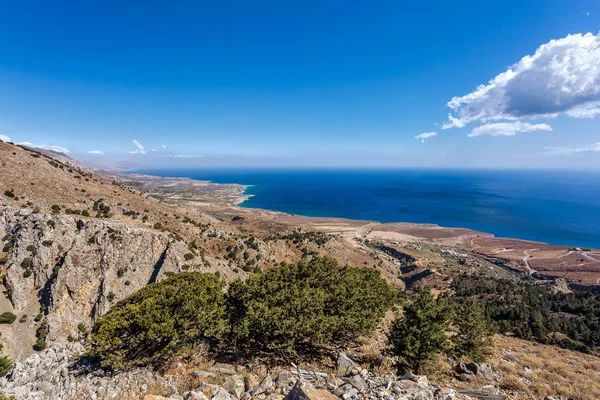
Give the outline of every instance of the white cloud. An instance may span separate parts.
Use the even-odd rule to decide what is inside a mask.
[[[588,146],[577,148],[553,147],[546,147],[545,149],[548,154],[557,155],[566,155],[568,156],[576,154],[600,152],[600,142]]]
[[[164,149],[167,149],[167,147],[163,144],[161,147]]]
[[[133,139],[133,144],[135,145],[136,149],[137,150],[128,151],[129,154],[146,154],[146,151],[144,146],[137,141],[138,140]]]
[[[553,40],[539,47],[533,55],[526,56],[507,70],[494,78],[486,85],[481,85],[473,92],[463,96],[455,97],[446,104],[455,112],[443,126],[444,129],[456,127],[460,128],[472,122],[484,122],[502,120],[519,120],[524,118],[553,117],[563,114],[578,118],[590,118],[600,114],[600,32],[596,35],[588,33],[569,35],[564,38]]]
[[[98,150],[91,150],[86,152],[89,154],[98,155],[104,156],[106,154],[102,151]]]
[[[152,147],[151,152],[157,152],[158,150],[154,148],[153,149]]]
[[[428,132],[417,135],[413,138],[420,140],[423,144],[427,139],[437,136],[437,133],[435,132]]]
[[[552,127],[546,124],[532,124],[519,121],[510,123],[505,122],[485,124],[475,128],[468,136],[473,137],[488,135],[489,136],[513,136],[522,132],[530,132],[538,130],[551,131]]]
[[[69,154],[70,150],[62,146],[45,144],[40,145],[32,144],[34,143],[24,141],[19,143],[18,144],[23,146],[40,149],[49,150],[65,154]]]
[[[5,142],[10,142],[11,140],[11,138],[5,135],[1,134],[0,135],[0,140],[4,141]]]
[[[168,154],[161,157],[183,158],[202,158],[205,156],[201,155],[183,154]]]

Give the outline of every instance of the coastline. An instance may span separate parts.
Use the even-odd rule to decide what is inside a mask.
[[[441,225],[436,222],[417,222],[402,220],[383,221],[374,219],[363,219],[359,218],[316,215],[297,213],[275,209],[245,205],[244,203],[257,196],[256,194],[248,194],[246,190],[259,185],[255,184],[225,183],[217,182],[209,179],[199,179],[187,177],[152,175],[152,174],[134,172],[128,173],[111,173],[107,176],[131,182],[153,182],[153,187],[163,189],[168,188],[174,192],[170,199],[184,200],[198,203],[200,196],[203,201],[212,200],[219,204],[233,205],[245,210],[265,212],[271,214],[277,214],[282,216],[306,219],[346,221],[376,223],[382,225],[396,225],[434,227],[449,230],[464,230],[487,236],[492,236],[498,239],[515,240],[534,244],[538,243],[546,246],[567,247],[575,247],[575,244],[550,243],[546,241],[519,237],[498,235],[489,231],[475,229],[461,225]],[[210,190],[201,194],[192,192],[190,188],[199,186]],[[229,196],[225,198],[219,196],[221,189],[227,191]],[[580,246],[585,248],[600,249],[600,246]],[[123,177],[129,177],[135,179],[123,179]],[[158,193],[148,193],[153,196]]]
[[[404,222],[382,222],[366,219],[303,215],[277,210],[248,206],[246,201],[257,195],[244,192],[253,185],[230,184],[184,178],[163,177],[138,174],[110,174],[112,178],[139,189],[163,202],[178,207],[191,207],[206,215],[211,215],[224,223],[242,218],[247,223],[269,226],[285,227],[289,230],[315,231],[335,235],[351,243],[380,242],[401,249],[407,246],[436,245],[450,249],[458,249],[482,256],[537,279],[565,278],[579,285],[600,285],[600,250],[594,247],[550,244],[540,241],[498,236],[478,230],[462,227],[450,227],[432,223]]]

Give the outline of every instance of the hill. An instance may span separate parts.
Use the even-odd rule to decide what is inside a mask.
[[[387,224],[331,218],[308,218],[269,211],[241,208],[236,205],[243,197],[243,187],[179,179],[117,174],[91,170],[64,155],[0,142],[0,263],[4,296],[0,296],[0,312],[15,315],[13,323],[0,324],[4,354],[19,361],[9,385],[18,398],[28,398],[26,392],[41,393],[37,365],[54,365],[52,387],[64,388],[60,397],[52,390],[49,398],[63,398],[69,393],[76,397],[105,381],[115,398],[125,398],[121,381],[136,387],[131,398],[139,398],[143,379],[154,373],[146,370],[102,378],[80,369],[62,373],[80,350],[80,342],[110,307],[150,284],[187,270],[212,273],[229,283],[283,262],[293,263],[317,255],[332,257],[341,263],[375,270],[388,282],[399,288],[407,288],[406,297],[423,288],[433,288],[435,293],[455,301],[475,298],[487,307],[488,313],[506,335],[496,337],[491,364],[496,372],[492,379],[460,376],[449,358],[440,359],[439,373],[428,377],[444,390],[493,389],[517,398],[537,398],[551,394],[585,400],[600,396],[594,384],[600,370],[597,356],[599,300],[592,290],[597,279],[593,250],[568,248],[507,239],[465,229],[403,223]],[[390,323],[388,317],[376,333],[346,347],[374,383],[393,376],[392,359],[385,353],[385,333]],[[153,378],[152,394],[174,394],[167,381],[178,381],[177,393],[191,390],[201,382],[228,387],[227,378],[209,369],[215,359],[200,361],[181,360],[172,378],[165,380],[165,371]],[[330,371],[334,366],[330,358],[340,349],[329,349],[327,353],[313,360],[302,359],[304,369]],[[255,361],[245,372],[266,379],[267,360]],[[422,385],[418,390],[437,390],[432,385],[395,376],[397,386]],[[85,388],[70,387],[71,373],[84,374]],[[535,341],[575,348],[590,354],[533,343]],[[508,287],[516,288],[510,296],[500,294]],[[517,313],[506,320],[506,309]],[[558,378],[568,374],[569,385]],[[198,357],[208,357],[206,352],[198,351]],[[540,330],[531,332],[534,322]],[[530,339],[524,342],[513,335]]]

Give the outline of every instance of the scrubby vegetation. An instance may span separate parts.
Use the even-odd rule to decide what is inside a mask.
[[[482,362],[491,354],[491,339],[494,331],[489,321],[486,317],[482,306],[471,302],[465,302],[459,303],[446,297],[435,298],[428,289],[407,299],[403,305],[403,314],[399,315],[391,327],[388,339],[392,353],[399,358],[398,368],[400,372],[409,371],[420,373],[426,372],[432,360],[441,353],[457,359]]]
[[[496,325],[499,332],[510,334],[523,339],[532,340],[547,344],[556,344],[566,348],[589,352],[600,346],[600,294],[591,292],[555,293],[547,286],[540,286],[527,282],[518,282],[471,277],[464,277],[454,281],[453,287],[458,298],[473,298],[485,305],[486,314]]]
[[[373,329],[396,299],[396,291],[382,279],[376,270],[354,268],[341,266],[333,259],[316,257],[309,260],[304,259],[296,264],[284,264],[253,275],[245,282],[237,281],[231,284],[227,297],[232,332],[241,345],[262,350],[297,351],[320,344],[342,342]]]
[[[116,304],[93,328],[90,340],[92,348],[88,355],[99,358],[102,366],[118,369],[138,365],[159,364],[183,349],[200,341],[216,344],[222,343],[224,348],[236,347],[249,352],[282,352],[311,350],[320,345],[342,343],[374,328],[397,298],[396,290],[385,282],[376,271],[342,266],[332,259],[316,257],[310,260],[305,259],[296,264],[283,264],[253,275],[245,282],[237,281],[232,283],[227,294],[223,293],[223,284],[217,275],[197,272],[184,272],[148,286]]]
[[[99,319],[92,332],[91,341],[93,347],[90,354],[102,358],[101,365],[118,369],[136,365],[156,364],[170,357],[184,347],[202,339],[219,338],[223,333],[226,326],[224,297],[222,289],[223,283],[212,274],[185,272],[168,278],[160,282],[151,284],[118,303],[104,316]]]
[[[434,298],[430,291],[421,293],[413,299],[405,303],[403,308],[404,313],[398,317],[392,326],[389,336],[389,341],[393,354],[399,357],[400,361],[398,366],[400,371],[409,370],[419,373],[423,370],[436,354],[447,351],[450,346],[448,337],[446,333],[450,326],[452,309],[444,300]]]
[[[12,324],[17,318],[17,316],[16,315],[8,311],[1,314],[0,315],[0,324]]]
[[[13,367],[13,361],[7,356],[0,356],[0,377],[4,377]]]

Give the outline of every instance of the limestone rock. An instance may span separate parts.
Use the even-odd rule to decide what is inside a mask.
[[[211,397],[211,400],[232,400],[237,399],[234,397],[224,389],[220,387],[219,387],[213,397]]]
[[[294,375],[289,371],[284,371],[280,372],[276,380],[276,387],[281,389],[285,392],[287,392],[292,389],[296,382],[296,379]]]
[[[268,394],[272,391],[273,387],[273,381],[270,375],[267,375],[258,385],[252,392],[252,395],[255,396],[262,394]]]
[[[343,376],[350,375],[354,369],[358,370],[358,364],[348,357],[345,352],[340,352],[337,359],[337,365],[336,376]]]
[[[295,385],[285,398],[285,400],[339,400],[339,398],[326,390],[317,389],[310,383],[299,378]]]
[[[191,391],[185,394],[184,397],[185,400],[208,400],[210,399],[201,392]]]
[[[241,375],[237,374],[230,377],[222,384],[222,388],[224,389],[232,395],[237,399],[241,398],[241,397],[245,391],[245,384],[244,377]]]

